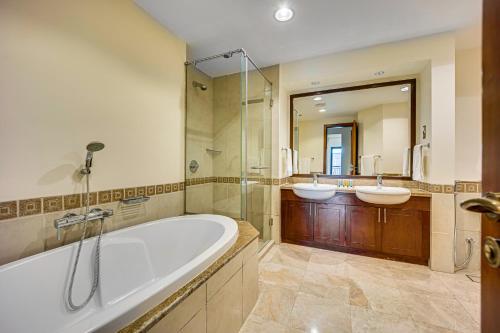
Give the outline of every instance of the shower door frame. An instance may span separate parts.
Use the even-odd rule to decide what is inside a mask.
[[[244,81],[240,77],[240,83],[242,88],[244,83],[244,89],[241,90],[242,96],[242,103],[241,116],[242,127],[241,130],[241,166],[240,189],[241,200],[240,217],[244,220],[248,218],[247,205],[247,184],[248,180],[247,171],[247,157],[248,134],[247,128],[248,126],[248,60],[269,85],[271,94],[270,101],[270,108],[272,108],[272,83],[255,63],[244,49],[241,48],[202,58],[186,61],[184,64],[186,67],[192,65],[196,68],[197,64],[216,59],[221,57],[230,58],[236,54],[243,54],[242,60],[245,59],[244,66],[240,66],[240,75],[244,74]],[[272,178],[272,154],[269,161],[270,165],[269,174],[271,180]],[[272,180],[270,184],[266,184],[264,181],[264,186],[272,186]],[[272,212],[266,212],[266,214],[270,216]],[[272,136],[272,125],[271,128],[270,139]],[[243,187],[245,190],[245,195],[243,195]],[[270,238],[272,239],[271,229],[270,231]],[[186,108],[186,118],[187,116],[187,110]],[[273,190],[269,190],[270,194]],[[185,203],[185,210],[186,208],[186,201]]]

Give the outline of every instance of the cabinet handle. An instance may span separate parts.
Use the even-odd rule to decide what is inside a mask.
[[[386,212],[386,208],[384,208],[384,223],[386,224],[387,223]]]
[[[380,209],[379,207],[378,209],[378,223],[380,223],[381,222]]]

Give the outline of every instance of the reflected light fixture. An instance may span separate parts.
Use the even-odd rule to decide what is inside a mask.
[[[326,109],[322,108],[322,109],[317,110],[320,112],[326,112]]]
[[[407,86],[402,86],[400,90],[402,91],[400,92],[408,92],[409,91],[409,87]]]
[[[281,22],[285,22],[290,20],[293,18],[294,14],[293,10],[287,7],[282,7],[280,8],[274,12],[274,17],[277,21]]]
[[[315,101],[321,101],[322,99],[322,97],[321,96],[317,96],[312,99]]]

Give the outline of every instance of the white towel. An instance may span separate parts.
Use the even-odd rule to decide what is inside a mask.
[[[299,161],[298,160],[298,151],[294,149],[293,152],[293,174],[298,174],[299,169],[298,168]]]
[[[410,175],[410,149],[409,147],[405,147],[403,151],[403,161],[402,166],[403,164],[402,171],[402,175],[407,177],[408,176]]]
[[[302,174],[309,174],[311,170],[310,166],[311,162],[311,158],[302,158],[301,160],[300,158],[299,169],[299,173]]]
[[[287,148],[286,151],[286,177],[291,177],[293,173],[293,165],[292,154],[292,150],[289,148]]]
[[[375,174],[375,155],[363,155],[360,162],[361,166],[361,172],[360,172],[362,176],[371,176]]]
[[[413,173],[413,180],[417,181],[421,181],[424,180],[423,163],[422,145],[420,144],[419,144],[414,146],[413,151],[413,163],[412,167]]]

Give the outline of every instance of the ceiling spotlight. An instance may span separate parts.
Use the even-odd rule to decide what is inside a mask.
[[[322,108],[322,109],[317,110],[322,113],[322,112],[326,112],[326,109]]]
[[[409,87],[407,86],[402,86],[400,90],[402,91],[400,92],[408,92],[409,91]]]
[[[283,7],[275,11],[274,16],[275,19],[280,22],[285,22],[291,20],[294,15],[294,14],[293,10],[287,7]]]
[[[383,71],[378,71],[373,74],[376,76],[381,76],[385,74],[385,72]]]
[[[312,99],[315,101],[321,101],[322,99],[322,97],[321,96],[317,96]]]

